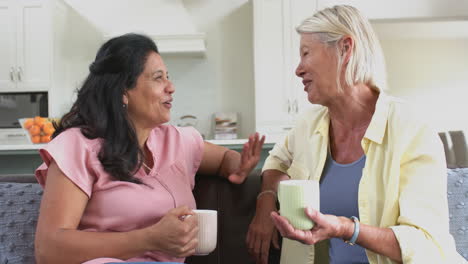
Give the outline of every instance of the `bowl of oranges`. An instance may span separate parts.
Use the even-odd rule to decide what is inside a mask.
[[[43,117],[38,116],[31,118],[24,118],[18,119],[23,129],[27,131],[28,138],[30,139],[31,143],[35,144],[42,143],[48,143],[51,139],[52,134],[56,131],[50,119]]]

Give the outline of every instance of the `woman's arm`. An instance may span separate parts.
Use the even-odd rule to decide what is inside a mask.
[[[63,173],[53,161],[49,167],[37,227],[35,243],[36,262],[41,263],[81,263],[91,259],[102,257],[109,257],[121,259],[126,259],[140,255],[147,251],[161,251],[179,257],[183,257],[193,254],[196,243],[197,224],[195,216],[182,220],[178,217],[192,213],[187,207],[176,208],[170,211],[156,224],[147,228],[126,232],[89,232],[76,230],[80,221],[88,201],[88,196],[63,174]]]
[[[258,132],[253,135],[249,136],[249,141],[245,143],[241,154],[228,148],[205,142],[203,156],[198,172],[207,175],[219,175],[233,183],[238,184],[242,183],[259,162],[262,148],[265,139],[265,135],[260,138]]]
[[[287,219],[274,212],[271,213],[272,218],[275,225],[282,236],[311,245],[326,239],[335,238],[340,238],[347,241],[351,238],[354,232],[354,223],[351,219],[344,217],[339,217],[332,215],[325,215],[311,208],[306,208],[305,213],[316,225],[310,230],[299,230],[290,225]],[[356,243],[369,250],[381,255],[387,256],[394,261],[402,263],[401,249],[393,231],[389,228],[383,228],[375,227],[363,224],[360,224],[360,231]]]
[[[255,214],[248,231],[246,238],[246,242],[249,253],[255,258],[256,263],[267,264],[270,246],[271,242],[275,248],[279,250],[278,236],[273,223],[270,217],[271,212],[277,212],[276,200],[276,196],[278,185],[280,181],[289,179],[289,175],[277,170],[265,170],[262,175],[262,183],[261,192],[268,191],[257,197]]]

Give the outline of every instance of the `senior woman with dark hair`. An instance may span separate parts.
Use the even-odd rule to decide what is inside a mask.
[[[271,240],[276,246],[275,225],[285,238],[282,243],[281,260],[282,264],[317,263],[465,263],[456,252],[454,241],[449,232],[448,208],[446,194],[446,166],[443,148],[437,134],[431,130],[421,115],[416,114],[408,105],[384,93],[385,83],[383,56],[376,36],[369,23],[355,8],[348,6],[336,6],[318,12],[305,20],[297,29],[300,35],[300,61],[295,74],[302,79],[309,101],[315,106],[298,119],[295,127],[282,142],[276,144],[266,161],[263,170],[262,194],[257,198],[257,211],[249,230],[247,240],[248,247],[260,263],[266,263]],[[305,212],[316,225],[310,230],[296,230],[277,212],[275,195],[279,181],[291,179],[312,179],[320,182],[320,212],[309,208]]]
[[[173,100],[174,87],[168,77],[168,72],[154,42],[147,37],[135,34],[128,34],[108,40],[99,50],[86,79],[71,110],[62,118],[51,142],[39,152],[45,162],[36,170],[36,177],[44,187],[44,194],[41,206],[36,235],[35,247],[37,263],[93,263],[159,261],[183,262],[184,258],[194,253],[198,228],[196,217],[188,217],[196,207],[192,192],[196,172],[221,175],[236,184],[242,183],[259,160],[264,137],[260,139],[258,134],[252,135],[244,146],[242,154],[203,141],[199,133],[194,128],[181,128],[163,124],[169,121]]]

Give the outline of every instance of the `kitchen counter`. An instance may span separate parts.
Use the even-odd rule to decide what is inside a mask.
[[[32,174],[38,166],[43,162],[38,154],[38,150],[47,144],[0,144],[0,175],[5,174]],[[237,139],[235,140],[208,140],[206,141],[218,145],[224,146],[230,149],[240,152],[247,141],[247,139]],[[268,155],[269,150],[273,148],[275,142],[270,141],[266,141],[262,149],[261,159],[257,167],[258,169],[262,166],[265,159]]]
[[[46,145],[47,144],[13,144],[9,145],[0,145],[0,152],[9,151],[34,151],[34,152]]]
[[[37,153],[37,150],[45,146],[47,144],[12,144],[8,145],[0,144],[0,155],[8,153],[17,152],[33,153]],[[243,144],[247,143],[247,139],[236,139],[232,140],[205,140],[210,143],[227,147],[233,149],[242,149]],[[275,143],[276,142],[266,141],[263,148],[272,148]]]
[[[244,144],[249,140],[247,139],[234,139],[232,140],[205,140],[208,142],[213,144],[218,145],[224,146],[230,149],[239,150],[241,150],[242,149]],[[270,149],[274,147],[275,142],[270,141],[266,140],[264,144],[263,149]]]

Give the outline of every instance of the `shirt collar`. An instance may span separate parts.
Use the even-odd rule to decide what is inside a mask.
[[[364,138],[375,142],[376,143],[381,144],[383,140],[385,133],[388,118],[389,102],[389,97],[382,91],[381,91],[377,100],[375,110],[368,128],[367,129]],[[328,112],[328,108],[325,107],[325,109],[315,130],[314,129],[314,133],[319,133],[323,136],[328,136],[330,120]]]
[[[383,140],[385,134],[388,118],[389,106],[390,102],[389,97],[385,93],[381,91],[377,100],[375,110],[368,128],[367,129],[364,138],[368,139],[376,143],[381,144]]]
[[[314,135],[315,133],[319,133],[323,136],[328,136],[329,130],[330,120],[329,116],[328,109],[329,108],[325,107],[323,109],[322,115],[315,130],[314,131]]]

